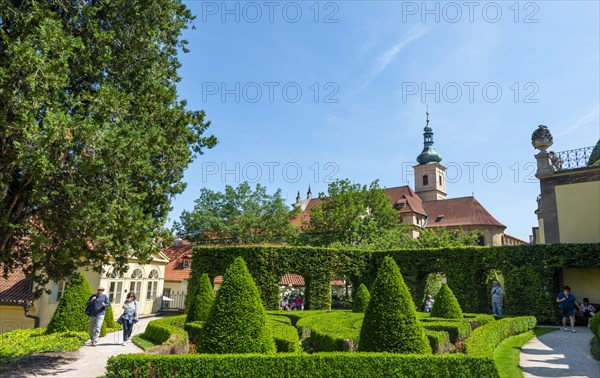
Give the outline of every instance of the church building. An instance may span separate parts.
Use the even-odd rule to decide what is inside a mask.
[[[411,231],[414,238],[419,237],[419,229],[428,228],[434,229],[443,227],[449,230],[462,229],[465,233],[475,232],[479,237],[479,244],[483,246],[492,246],[526,244],[526,242],[517,238],[504,233],[506,226],[491,215],[479,201],[473,196],[454,198],[447,198],[445,168],[441,163],[443,157],[435,150],[433,138],[433,131],[429,124],[429,113],[427,113],[426,125],[424,129],[424,146],[422,151],[417,157],[417,163],[414,167],[414,189],[407,185],[389,188],[385,189],[391,204],[399,213],[399,222],[413,226]],[[294,206],[299,206],[301,210],[292,223],[301,226],[310,219],[310,212],[312,208],[320,203],[321,199],[312,197],[312,193],[309,187],[306,199],[302,200],[299,192]]]

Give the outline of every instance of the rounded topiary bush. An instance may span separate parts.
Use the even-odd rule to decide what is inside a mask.
[[[600,312],[594,315],[590,320],[590,329],[595,336],[600,338]]]
[[[431,349],[425,332],[417,317],[416,310],[409,291],[396,264],[392,258],[385,257],[379,270],[371,291],[371,297],[365,313],[363,324],[361,330],[358,351],[431,354]]]
[[[85,312],[86,305],[87,301],[93,293],[89,283],[83,274],[79,273],[77,276],[73,277],[67,286],[47,327],[47,332],[51,333],[69,331],[80,331],[89,332],[89,319]]]
[[[447,284],[442,284],[440,289],[435,299],[431,313],[431,317],[435,317],[453,319],[463,319],[463,314],[459,304],[456,298],[451,290]]]
[[[223,283],[217,295],[201,334],[198,343],[198,348],[201,353],[275,353],[276,349],[270,325],[267,321],[266,311],[261,302],[259,292],[248,270],[244,261],[241,257],[237,257],[223,276]]]
[[[186,323],[197,321],[207,321],[209,313],[215,299],[215,295],[209,278],[207,274],[203,274],[198,283],[194,291],[194,297],[190,299],[188,314],[187,313]]]
[[[365,312],[370,300],[370,294],[368,290],[364,284],[361,284],[356,291],[353,303],[353,309],[352,307],[353,312],[360,313]]]

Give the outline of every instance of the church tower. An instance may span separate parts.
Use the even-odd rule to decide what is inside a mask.
[[[433,135],[432,129],[429,125],[429,111],[427,114],[426,125],[424,129],[424,147],[422,152],[417,158],[418,165],[414,165],[415,191],[423,201],[427,201],[442,200],[446,199],[446,186],[445,172],[446,168],[440,164],[442,157],[434,148]]]

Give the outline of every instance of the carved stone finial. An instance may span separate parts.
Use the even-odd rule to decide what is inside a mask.
[[[532,133],[531,141],[534,148],[539,150],[545,153],[547,148],[553,145],[553,138],[547,126],[543,125],[539,125],[537,129]]]

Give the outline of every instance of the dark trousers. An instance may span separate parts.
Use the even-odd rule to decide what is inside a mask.
[[[134,324],[132,321],[131,323],[127,320],[126,319],[123,323],[123,331],[124,335],[123,337],[123,341],[128,341],[131,336]]]

